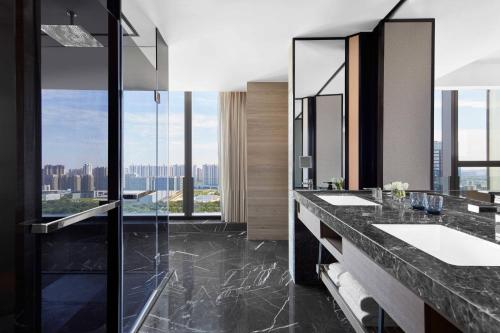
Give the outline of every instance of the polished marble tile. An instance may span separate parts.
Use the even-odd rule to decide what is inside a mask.
[[[326,291],[320,288],[295,285],[291,279],[288,270],[288,250],[286,241],[246,241],[246,231],[216,232],[201,231],[197,232],[182,232],[172,232],[169,241],[169,260],[172,276],[139,332],[327,332],[352,332],[351,328],[343,314]]]

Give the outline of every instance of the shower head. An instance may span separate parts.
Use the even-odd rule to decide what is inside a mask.
[[[93,36],[81,26],[74,24],[74,19],[77,15],[72,11],[68,11],[67,13],[70,17],[70,25],[41,25],[41,30],[49,36],[65,47],[103,47],[103,45]]]

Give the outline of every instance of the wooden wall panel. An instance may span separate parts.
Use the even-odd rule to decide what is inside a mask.
[[[249,82],[247,86],[247,197],[248,219],[248,239],[257,240],[288,240],[288,103],[288,83],[262,82]]]
[[[348,183],[349,190],[359,190],[359,97],[360,99],[359,90],[359,35],[351,37],[348,41],[348,48],[349,52],[348,57],[348,123]]]

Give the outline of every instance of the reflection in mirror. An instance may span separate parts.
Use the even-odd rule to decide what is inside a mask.
[[[326,188],[333,178],[345,178],[345,133],[344,129],[345,107],[345,39],[326,38],[324,39],[300,39],[295,41],[295,69],[294,92],[295,97],[294,144],[294,187],[305,187],[310,180],[317,188]],[[301,168],[298,161],[301,156],[310,156],[312,160],[312,167]]]

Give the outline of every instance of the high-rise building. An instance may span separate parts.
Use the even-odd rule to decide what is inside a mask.
[[[82,168],[77,168],[79,169],[69,169],[68,171],[68,175],[71,176],[76,175],[80,175],[80,177],[83,173]]]
[[[84,174],[81,179],[81,192],[91,192],[95,190],[94,182],[94,178],[92,174]]]
[[[41,185],[49,185],[52,191],[53,190],[59,190],[58,177],[64,174],[64,169],[65,169],[64,165],[45,165],[42,171],[42,180],[43,184]],[[54,175],[55,177],[57,179],[54,179]]]
[[[72,192],[81,192],[81,176],[79,175],[73,175],[71,176],[70,177],[70,184],[71,184],[70,188]]]
[[[94,185],[96,190],[107,190],[108,184],[108,168],[106,167],[97,167],[93,169],[94,183]]]
[[[82,171],[83,169],[83,175],[92,175],[92,169],[93,171],[92,164],[90,163],[85,163],[83,166]]]
[[[51,191],[52,190],[59,190],[59,176],[57,174],[53,174],[47,177],[50,177],[50,183],[49,183]]]
[[[64,169],[65,169],[64,165],[45,165],[44,167],[43,174],[46,175],[59,175],[57,176],[64,174]]]
[[[203,184],[204,186],[213,187],[217,187],[219,183],[218,166],[215,164],[204,164],[202,167],[203,180]]]
[[[63,174],[58,176],[58,184],[59,190],[67,190],[71,188],[70,182],[70,178],[67,174]]]
[[[443,189],[442,184],[442,178],[443,174],[442,173],[442,142],[438,141],[434,141],[433,160],[433,189],[437,191],[441,191]]]
[[[169,171],[168,176],[171,177],[182,177],[185,175],[184,170],[184,165],[181,165],[176,164],[169,166]]]

